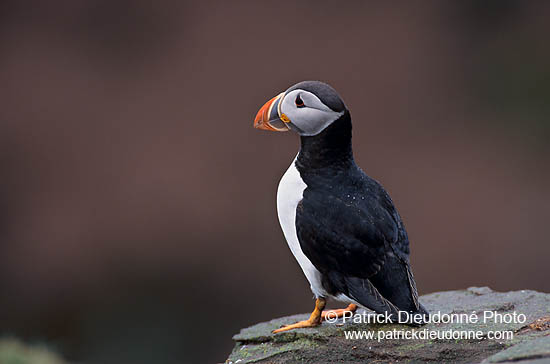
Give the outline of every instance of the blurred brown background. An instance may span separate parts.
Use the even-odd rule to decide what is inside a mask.
[[[255,113],[264,102],[298,81],[317,78],[333,85],[345,100],[354,120],[354,147],[357,161],[366,172],[383,183],[398,206],[411,237],[413,266],[421,293],[487,285],[498,290],[533,289],[550,292],[548,226],[550,215],[550,84],[550,3],[533,1],[336,2],[332,1],[214,2],[100,1],[2,1],[0,10],[0,334],[49,343],[73,361],[96,363],[222,363],[232,347],[231,334],[255,322],[312,309],[310,288],[287,247],[277,222],[275,199],[277,183],[298,150],[298,136],[263,132],[251,128]]]

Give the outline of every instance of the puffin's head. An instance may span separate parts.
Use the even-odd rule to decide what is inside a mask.
[[[335,90],[329,85],[319,81],[304,81],[296,84],[267,102],[258,112],[254,121],[254,127],[261,129],[273,131],[287,131],[291,129],[304,136],[311,136],[316,135],[342,116],[345,112],[346,108],[343,102]]]

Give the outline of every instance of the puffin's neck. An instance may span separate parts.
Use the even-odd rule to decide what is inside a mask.
[[[340,169],[348,168],[354,164],[351,139],[352,127],[350,113],[346,110],[344,114],[320,133],[314,136],[301,136],[301,147],[296,161],[297,165],[300,169],[306,169],[310,170],[327,168]]]

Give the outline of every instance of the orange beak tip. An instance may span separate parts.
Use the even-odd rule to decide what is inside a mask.
[[[270,115],[275,102],[283,97],[284,93],[282,93],[272,98],[263,105],[258,112],[254,120],[254,128],[265,130],[274,131],[288,131],[288,127],[285,123],[283,128],[280,129],[273,126],[270,122]]]

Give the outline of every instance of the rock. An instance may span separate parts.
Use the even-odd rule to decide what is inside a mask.
[[[43,345],[28,345],[14,338],[2,338],[0,341],[0,364],[67,364],[64,360],[50,349]]]
[[[484,363],[520,362],[533,359],[534,360],[544,359],[548,362],[550,362],[550,336],[546,336],[523,342],[522,342],[507,349],[497,353],[488,358]]]
[[[258,324],[242,330],[232,338],[237,344],[225,363],[230,364],[261,363],[354,363],[372,361],[379,363],[418,363],[433,362],[460,363],[550,363],[550,294],[525,290],[501,293],[493,291],[487,287],[473,287],[466,290],[439,292],[422,296],[420,300],[429,310],[433,317],[454,318],[451,322],[433,322],[418,328],[398,324],[364,323],[367,312],[360,309],[352,319],[340,319],[334,323],[323,322],[319,327],[295,330],[273,335],[271,331],[283,325],[309,318],[309,314],[294,315]],[[422,333],[433,337],[411,337]],[[372,337],[358,337],[352,335],[372,335]]]

